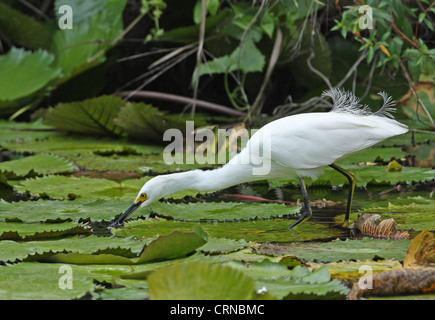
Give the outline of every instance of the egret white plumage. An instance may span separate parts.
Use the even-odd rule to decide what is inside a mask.
[[[184,190],[213,191],[248,182],[283,177],[299,177],[300,184],[304,202],[304,211],[300,218],[288,228],[291,228],[310,218],[311,212],[304,177],[315,179],[321,174],[325,166],[329,166],[346,176],[349,182],[349,190],[345,218],[347,222],[349,218],[355,186],[355,176],[350,172],[334,164],[335,161],[394,136],[408,132],[407,126],[396,121],[390,112],[394,111],[392,98],[384,92],[379,93],[383,99],[383,104],[377,112],[371,112],[367,106],[362,106],[356,96],[341,89],[333,89],[324,92],[322,97],[332,97],[333,107],[329,112],[321,112],[301,114],[286,117],[270,122],[264,126],[253,135],[243,150],[222,167],[211,170],[195,170],[158,176],[153,178],[144,184],[133,203],[111,227],[117,227],[122,226],[124,221],[137,209],[148,205],[162,198]],[[269,161],[270,169],[266,174],[255,174],[253,169],[257,167],[260,161]],[[266,158],[263,153],[261,160],[257,151],[267,147],[271,149]],[[263,137],[269,137],[268,143]]]

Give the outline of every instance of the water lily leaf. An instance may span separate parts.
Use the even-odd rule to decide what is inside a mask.
[[[95,286],[92,275],[87,269],[74,266],[70,270],[72,273],[73,281],[71,289],[62,290],[59,284],[66,285],[66,278],[64,282],[60,282],[62,276],[66,275],[67,270],[61,269],[62,266],[58,264],[44,264],[35,262],[33,263],[23,263],[12,265],[2,266],[2,271],[0,274],[0,286],[2,289],[2,299],[19,300],[19,299],[28,300],[61,300],[79,298],[88,292],[93,291]]]
[[[19,242],[4,240],[0,242],[0,261],[15,263],[22,261],[37,261],[50,256],[56,253],[64,253],[68,252],[102,254],[112,254],[129,258],[137,257],[144,245],[150,241],[139,241],[131,237],[127,238],[101,237],[91,235],[83,238],[78,236],[74,236],[62,239]]]
[[[435,170],[425,168],[411,167],[403,167],[401,171],[395,171],[389,172],[387,166],[364,166],[350,165],[345,167],[345,169],[355,174],[357,187],[365,187],[368,185],[374,185],[378,184],[391,185],[399,183],[408,183],[423,181],[429,181],[433,180]],[[345,177],[329,167],[325,167],[324,173],[320,175],[318,179],[314,182],[307,177],[306,181],[307,185],[314,184],[317,186],[323,185],[328,186],[342,186],[348,183]],[[295,179],[290,179],[280,179],[268,180],[270,186],[275,187],[282,186],[290,183],[297,186],[300,183]]]
[[[369,260],[361,261],[334,262],[327,263],[327,264],[311,262],[307,262],[310,268],[315,270],[324,266],[326,266],[331,274],[331,278],[349,282],[352,281],[352,282],[357,281],[365,274],[360,271],[362,267],[370,267],[373,273],[378,273],[395,269],[401,269],[402,265],[399,261],[395,260],[383,260],[377,261]]]
[[[197,230],[194,232],[181,232],[176,230],[167,235],[160,236],[145,247],[139,257],[137,263],[143,263],[155,260],[172,259],[183,256],[194,251],[194,250],[203,245],[207,242],[207,237],[201,230]]]
[[[136,220],[127,222],[123,228],[112,230],[113,233],[119,236],[134,236],[138,238],[146,238],[151,237],[157,234],[166,234],[174,230],[185,231],[190,231],[194,226],[198,225],[206,232],[209,237],[212,237],[251,241],[266,242],[294,242],[311,241],[316,239],[333,238],[344,235],[343,231],[323,225],[314,223],[309,221],[301,225],[297,232],[292,232],[288,228],[295,219],[285,219],[279,218],[275,219],[255,220],[240,222],[214,222],[210,223],[202,222],[184,222],[180,221],[149,218],[145,220]],[[238,252],[228,254],[228,255],[237,254]]]
[[[41,154],[32,156],[21,159],[11,161],[1,162],[0,165],[0,171],[7,171],[13,175],[5,174],[7,178],[20,178],[32,176],[31,170],[33,171],[33,175],[41,175],[56,174],[69,173],[74,172],[74,164],[67,160],[54,155],[46,154]]]
[[[40,49],[34,52],[26,51],[22,49],[12,47],[7,54],[0,56],[0,100],[13,100],[28,96],[43,88],[51,81],[57,78],[60,74],[60,69],[53,65],[54,55],[46,51]]]
[[[253,298],[255,286],[253,279],[241,271],[225,265],[202,262],[189,262],[162,269],[154,272],[148,278],[149,290],[151,299],[160,300],[221,300],[225,299],[234,300],[244,300]]]
[[[136,259],[132,259],[111,253],[94,252],[90,254],[84,253],[58,253],[43,259],[43,261],[48,262],[80,264],[141,264],[158,260],[169,260],[184,256],[206,243],[206,236],[200,229],[193,232],[181,232],[176,230],[169,234],[160,236],[152,240],[148,245],[144,245],[142,250]]]
[[[119,216],[131,205],[131,201],[95,200],[76,200],[72,201],[52,200],[40,200],[36,201],[23,201],[12,203],[0,202],[0,221],[11,222],[16,222],[33,223],[38,222],[55,223],[73,221],[79,222],[82,221],[99,221],[104,220],[109,221],[114,219]],[[145,207],[139,213],[145,215],[150,213]]]
[[[368,208],[360,211],[360,214],[368,213],[373,214],[380,214],[383,219],[393,219],[397,222],[399,229],[411,229],[419,231],[426,229],[432,230],[435,228],[434,213],[434,202],[433,200],[428,203],[413,203],[406,205],[399,205],[389,204],[388,207]],[[357,214],[351,214],[351,219],[357,219]]]
[[[209,255],[218,254],[223,254],[232,252],[240,250],[248,247],[248,243],[244,240],[238,240],[222,238],[208,238],[208,242],[197,250],[201,252]]]
[[[130,187],[128,184],[119,183],[106,179],[94,179],[83,176],[79,178],[53,175],[40,178],[29,179],[17,182],[14,186],[19,192],[30,192],[32,195],[48,197],[58,199],[67,199],[72,195],[83,200],[93,200],[97,199],[114,200],[132,200],[137,196],[138,188]]]
[[[215,203],[214,202],[181,204],[171,203],[164,203],[160,202],[151,205],[152,209],[158,216],[180,220],[189,221],[205,221],[209,220],[226,221],[239,221],[270,218],[285,217],[299,212],[301,207],[289,207],[283,204],[269,203],[271,204],[251,203],[223,202]]]
[[[67,222],[59,224],[52,224],[28,223],[26,224],[20,223],[0,222],[0,240],[10,240],[25,241],[41,239],[58,238],[65,236],[79,234],[87,234],[91,232],[90,225]]]
[[[56,127],[58,130],[77,133],[94,135],[111,136],[119,136],[122,132],[121,128],[114,124],[113,120],[125,103],[122,99],[114,96],[102,96],[85,100],[80,102],[62,103],[58,104],[55,108],[51,108],[44,114],[44,124]]]
[[[94,137],[89,137],[77,135],[65,135],[58,132],[47,134],[39,139],[37,133],[32,140],[31,136],[34,132],[33,130],[28,136],[21,133],[16,133],[17,137],[23,136],[24,139],[5,140],[0,144],[9,150],[19,152],[46,153],[47,152],[75,159],[74,157],[91,156],[99,153],[110,152],[114,153],[121,152],[127,148],[134,149],[136,153],[145,154],[159,153],[164,150],[161,146],[136,144],[129,142],[124,139],[114,139]]]
[[[322,267],[315,271],[310,273],[306,267],[296,266],[291,272],[291,276],[282,277],[275,279],[261,279],[256,281],[256,286],[257,290],[263,288],[272,295],[280,299],[329,299],[345,299],[349,290],[343,283],[336,279],[331,281],[329,272],[326,267]]]
[[[348,239],[344,241],[336,240],[330,242],[322,243],[298,244],[291,247],[291,253],[300,258],[312,261],[314,260],[328,262],[338,261],[361,260],[372,259],[376,257],[386,259],[395,259],[399,261],[403,260],[404,257],[411,240],[386,240],[365,238],[361,240],[352,240]]]

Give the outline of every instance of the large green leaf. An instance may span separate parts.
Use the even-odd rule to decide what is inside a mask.
[[[51,81],[57,78],[60,74],[60,69],[53,65],[54,55],[43,50],[39,50],[32,52],[12,47],[7,54],[0,56],[0,100],[13,100],[28,96],[45,87]]]
[[[32,49],[38,49],[40,48],[47,49],[50,45],[53,32],[53,28],[47,24],[44,24],[39,22],[33,18],[22,13],[8,6],[4,3],[0,1],[0,28],[2,35],[9,39],[12,42],[21,46]]]
[[[60,278],[67,275],[67,270],[61,269],[62,265],[56,264],[28,263],[19,263],[21,264],[10,265],[1,267],[0,278],[1,298],[7,300],[61,300],[79,298],[85,295],[88,291],[93,291],[95,286],[91,272],[85,268],[81,268],[78,266],[74,266],[70,269],[70,275],[72,275],[72,289],[62,289],[59,283],[66,284],[66,278]]]
[[[232,72],[236,70],[240,70],[245,73],[254,72],[262,72],[265,62],[265,57],[256,46],[253,39],[249,38],[231,54],[216,58],[209,62],[204,63],[196,69],[191,81],[195,81],[198,70],[200,67],[199,76],[206,74],[219,74]]]
[[[254,280],[239,270],[220,264],[214,264],[203,262],[190,262],[180,264],[159,270],[151,274],[148,278],[149,289],[151,299],[160,300],[242,300],[251,299],[254,293],[255,285]]]
[[[153,211],[158,215],[163,217],[186,221],[205,221],[209,220],[226,221],[241,221],[282,217],[296,214],[300,211],[300,207],[289,207],[283,204],[269,203],[270,204],[252,203],[222,202],[216,203],[212,202],[192,203],[186,204],[164,203],[159,202],[152,204]]]
[[[32,223],[39,222],[49,222],[47,223],[74,221],[99,221],[104,220],[109,221],[122,214],[131,204],[131,200],[125,201],[101,200],[90,200],[86,201],[78,200],[71,201],[53,200],[39,200],[37,201],[23,201],[11,203],[0,201],[0,221]],[[143,215],[150,214],[148,210],[145,208],[140,210]]]
[[[176,129],[185,132],[186,124],[185,119],[175,115],[167,115],[151,105],[140,103],[127,103],[120,111],[117,117],[114,121],[116,125],[120,126],[131,137],[138,140],[152,141],[160,144],[163,140],[163,135],[167,129]],[[204,124],[201,121],[200,124]],[[198,122],[195,124],[199,125]]]
[[[3,162],[0,163],[0,171],[4,171],[6,176],[8,179],[32,176],[33,175],[45,175],[52,174],[69,173],[74,172],[74,164],[68,160],[58,157],[54,155],[46,154],[41,154],[33,156],[27,157],[21,159]]]
[[[122,131],[118,126],[114,124],[113,120],[125,103],[122,99],[114,96],[102,96],[78,102],[58,104],[55,108],[51,108],[44,114],[44,122],[46,125],[53,126],[60,130],[70,132],[85,134],[98,135],[105,136],[109,135],[114,136],[120,135]]]
[[[24,241],[40,239],[58,238],[70,235],[81,234],[90,234],[90,226],[88,225],[67,222],[56,224],[51,224],[29,223],[25,224],[21,223],[0,222],[0,240],[15,240],[19,241],[24,240]]]
[[[198,225],[206,232],[209,237],[215,237],[250,241],[267,242],[297,242],[312,241],[318,239],[329,239],[344,236],[344,231],[309,221],[298,226],[297,232],[287,229],[295,220],[279,218],[275,219],[255,220],[243,222],[213,222],[209,223],[201,222],[186,222],[160,219],[150,219],[127,222],[123,228],[112,230],[113,233],[119,236],[134,236],[138,238],[151,237],[157,234],[164,234],[174,231],[172,230],[188,231]]]
[[[106,179],[94,179],[83,176],[79,178],[75,177],[70,177],[53,175],[40,178],[28,179],[18,182],[14,185],[17,190],[21,192],[29,191],[32,195],[47,196],[58,199],[65,199],[75,197],[85,200],[94,200],[98,199],[115,200],[133,200],[137,195],[138,190],[135,183],[132,187],[129,184],[130,180],[126,180],[125,183],[119,183]],[[139,184],[143,184],[148,178],[139,182]]]
[[[120,37],[123,29],[122,20],[122,13],[126,4],[126,0],[110,0],[105,2],[104,10],[97,2],[81,1],[74,4],[75,10],[81,14],[79,18],[82,22],[74,24],[73,30],[67,29],[61,29],[55,32],[51,49],[56,55],[55,64],[61,67],[63,72],[62,82],[88,69],[104,62],[105,58],[104,53],[115,44],[118,37]],[[91,8],[90,12],[85,12]],[[91,6],[95,3],[95,7]]]
[[[58,253],[44,258],[43,261],[61,263],[84,264],[141,264],[153,261],[173,259],[184,256],[194,251],[199,247],[206,243],[206,236],[203,231],[197,228],[194,232],[181,232],[176,230],[166,235],[159,236],[144,246],[137,259],[130,259],[122,255],[108,251],[104,252],[82,253]]]
[[[280,298],[293,300],[310,299],[345,299],[349,290],[343,283],[336,279],[331,281],[329,270],[325,267],[321,268],[311,273],[304,267],[297,266],[292,271],[291,275],[287,277],[283,277],[272,280],[260,280],[256,281],[256,285],[257,289],[264,289],[275,297]]]

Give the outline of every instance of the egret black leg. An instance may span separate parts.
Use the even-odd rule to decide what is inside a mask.
[[[334,164],[332,164],[329,166],[342,174],[348,179],[349,183],[349,188],[347,205],[346,209],[345,220],[343,221],[347,222],[349,219],[349,217],[352,205],[353,197],[355,189],[356,183],[354,174]]]
[[[303,196],[304,206],[304,211],[301,217],[288,228],[290,229],[303,222],[307,220],[311,217],[312,213],[310,206],[307,192],[305,183],[303,179],[304,178],[299,177],[301,187],[301,191]]]

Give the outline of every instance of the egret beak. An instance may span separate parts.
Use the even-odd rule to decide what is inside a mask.
[[[136,199],[134,203],[126,210],[116,222],[112,223],[109,227],[116,228],[118,228],[122,226],[125,220],[139,208],[142,203],[143,202],[137,199]]]

